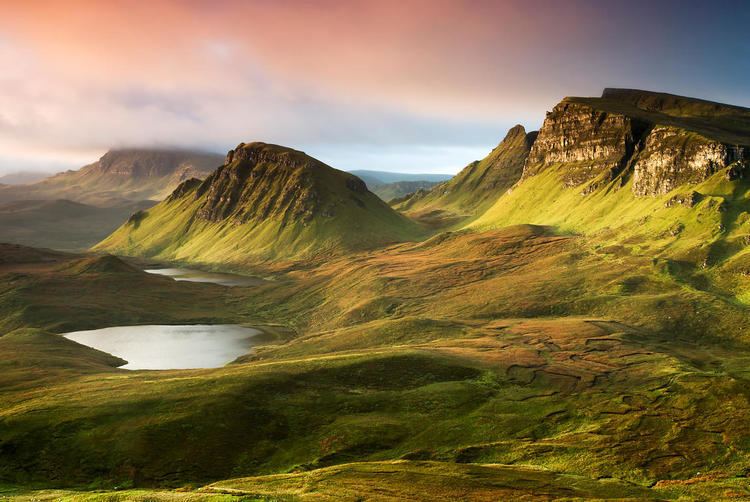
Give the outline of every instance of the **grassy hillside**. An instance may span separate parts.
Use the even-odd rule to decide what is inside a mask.
[[[579,190],[564,187],[560,174],[564,166],[553,167],[521,183],[510,193],[501,198],[468,228],[479,230],[517,224],[521,222],[552,225],[562,232],[581,233],[593,236],[604,245],[630,244],[629,249],[639,254],[656,258],[662,257],[689,262],[695,266],[740,263],[745,262],[745,242],[750,232],[748,208],[750,184],[745,180],[728,181],[726,169],[718,172],[702,183],[680,187],[665,195],[652,197],[636,197],[630,189],[631,180],[617,179],[602,189],[583,196]]]
[[[648,151],[628,119],[585,107],[566,111],[567,101],[555,115],[534,171],[496,197],[469,222],[430,236],[383,204],[354,177],[325,166],[297,151],[264,144],[240,145],[208,180],[186,182],[161,204],[134,217],[100,246],[119,252],[227,266],[249,266],[270,280],[246,289],[177,282],[145,273],[114,256],[81,256],[0,246],[0,480],[0,495],[77,500],[270,500],[553,500],[557,499],[732,500],[750,498],[747,480],[750,460],[750,284],[748,178],[737,175],[737,165],[713,165],[671,191],[645,196],[633,192],[634,167],[622,158]],[[266,326],[266,343],[222,368],[196,370],[126,371],[119,359],[58,337],[67,330],[156,322],[169,323],[214,322]],[[687,111],[681,100],[626,94],[623,105]],[[575,126],[585,131],[576,142],[561,143]],[[468,191],[480,177],[471,169],[462,178]],[[571,166],[584,175],[568,183]],[[708,143],[709,158],[722,148]]]
[[[227,163],[201,184],[184,184],[174,195],[156,207],[138,214],[95,248],[115,253],[216,264],[237,264],[272,258],[314,257],[377,246],[418,237],[423,233],[416,224],[392,210],[387,204],[367,190],[363,182],[352,175],[334,169],[300,152],[282,147],[260,143],[243,144],[231,153]]]
[[[604,247],[584,237],[557,234],[544,227],[519,226],[491,232],[443,234],[423,243],[395,246],[386,251],[338,258],[311,270],[291,271],[274,283],[252,289],[231,289],[148,278],[110,258],[77,260],[29,274],[22,287],[12,286],[0,297],[6,315],[43,330],[76,329],[169,315],[184,322],[202,308],[217,322],[232,322],[250,315],[258,322],[279,321],[300,334],[290,341],[270,344],[225,369],[152,372],[115,370],[96,353],[76,355],[74,364],[63,363],[43,388],[22,374],[45,357],[32,355],[56,339],[42,332],[29,333],[40,340],[22,347],[17,332],[1,338],[6,366],[18,365],[16,353],[28,353],[30,363],[20,361],[20,373],[4,373],[0,433],[6,454],[0,478],[18,485],[45,482],[54,486],[179,486],[236,477],[310,471],[352,462],[431,461],[394,480],[393,493],[409,493],[422,475],[455,476],[477,464],[512,464],[498,479],[516,479],[507,489],[541,496],[537,471],[549,493],[619,495],[641,491],[662,479],[734,487],[747,459],[745,416],[750,410],[743,389],[747,378],[747,309],[708,274],[699,290],[689,280],[698,280],[644,256]],[[218,485],[254,493],[290,493],[297,484],[293,475],[274,485],[267,478]],[[334,487],[312,484],[311,493],[347,493],[344,486]],[[131,305],[116,320],[106,316],[106,305]],[[34,372],[46,379],[55,366],[51,361]],[[33,316],[23,308],[13,317],[14,308],[36,304]],[[600,488],[598,478],[616,478]],[[45,455],[29,455],[44,445]],[[352,472],[367,472],[367,463]]]
[[[422,190],[413,196],[398,204],[397,208],[418,219],[428,222],[441,222],[446,225],[481,213],[507,190],[511,188],[521,177],[523,166],[537,133],[527,133],[522,126],[518,125],[509,131],[503,141],[482,160],[472,162],[452,179],[434,187],[428,191]]]

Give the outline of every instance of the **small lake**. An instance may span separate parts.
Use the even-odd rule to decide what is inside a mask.
[[[252,338],[261,333],[258,329],[234,325],[144,325],[116,327],[67,333],[62,336],[79,343],[112,354],[128,361],[124,369],[168,369],[213,368],[220,367],[247,353],[255,344]]]
[[[145,269],[145,272],[170,277],[178,281],[183,281],[207,283],[212,283],[232,287],[245,287],[257,285],[265,282],[261,279],[256,277],[244,276],[237,274],[209,272],[194,269],[174,267],[176,268],[157,268]]]

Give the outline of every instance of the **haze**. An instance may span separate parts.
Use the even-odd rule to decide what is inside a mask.
[[[748,24],[748,11],[728,1],[705,6],[698,2],[473,2],[451,1],[307,2],[140,2],[18,2],[3,0],[0,31],[0,173],[29,169],[56,170],[81,167],[114,146],[181,146],[223,153],[241,141],[260,140],[294,146],[338,168],[454,173],[473,159],[483,157],[513,124],[521,122],[529,129],[538,128],[546,111],[565,95],[594,95],[607,86],[649,88],[748,106],[745,81],[750,70],[749,44],[740,27]]]

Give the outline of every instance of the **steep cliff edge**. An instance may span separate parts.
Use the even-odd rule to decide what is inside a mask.
[[[623,89],[607,89],[600,98],[566,98],[548,113],[525,163],[521,181],[468,226],[477,229],[493,228],[519,223],[554,225],[565,232],[606,235],[611,244],[642,243],[654,257],[662,253],[703,266],[731,260],[750,261],[746,243],[750,241],[750,109],[667,94]]]
[[[479,213],[484,210],[521,178],[524,165],[537,135],[536,131],[527,133],[523,126],[517,125],[508,131],[505,137],[484,159],[472,162],[453,178],[428,190],[419,191],[398,205],[399,209],[415,216],[433,211],[449,211],[454,214],[467,216]]]
[[[623,89],[606,89],[601,98],[566,98],[548,114],[524,168],[524,179],[548,169],[557,169],[565,185],[572,188],[584,185],[582,193],[588,193],[621,176],[623,184],[632,176],[632,192],[640,197],[664,194],[682,185],[703,182],[720,170],[731,168],[730,178],[743,176],[750,158],[746,145],[750,145],[750,109],[667,94]]]
[[[240,145],[228,153],[223,164],[202,182],[191,179],[178,186],[170,197],[152,209],[136,214],[123,226],[97,246],[98,249],[129,255],[155,256],[166,259],[182,259],[208,263],[237,264],[270,258],[292,258],[317,256],[406,240],[420,232],[416,225],[395,211],[367,189],[363,181],[351,174],[334,169],[299,151],[276,145],[256,142]]]
[[[533,176],[552,166],[565,165],[561,172],[563,181],[568,187],[577,186],[595,179],[612,180],[626,165],[647,125],[639,120],[620,114],[606,112],[585,104],[566,99],[548,113],[523,169],[523,178]]]

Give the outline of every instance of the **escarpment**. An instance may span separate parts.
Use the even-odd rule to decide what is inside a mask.
[[[670,126],[656,126],[646,138],[644,148],[637,157],[633,166],[633,182],[632,189],[635,195],[642,196],[666,194],[681,185],[699,183],[721,170],[727,168],[734,168],[728,177],[741,176],[744,172],[748,159],[746,148],[742,146],[724,144],[687,131]]]
[[[529,154],[523,173],[524,177],[532,176],[555,164],[566,165],[562,175],[563,182],[568,186],[576,186],[601,176],[611,180],[624,167],[633,151],[636,143],[647,125],[639,120],[620,114],[608,113],[584,104],[565,100],[549,112]]]
[[[27,200],[49,200],[66,199],[95,206],[106,207],[119,206],[141,200],[164,200],[180,183],[193,178],[204,178],[221,163],[222,156],[216,154],[185,150],[118,149],[108,151],[97,161],[74,171],[66,171],[29,185],[6,186],[0,187],[0,201]]]
[[[750,142],[750,136],[746,139],[740,126],[750,119],[749,109],[677,96],[631,90],[607,89],[601,98],[566,98],[548,114],[524,166],[523,177],[528,178],[549,169],[558,169],[563,183],[569,187],[580,187],[585,194],[619,177],[623,182],[632,177],[632,192],[638,196],[653,196],[667,193],[680,186],[700,183],[721,170],[727,169],[727,177],[734,178],[744,176],[750,160],[747,146]]]

